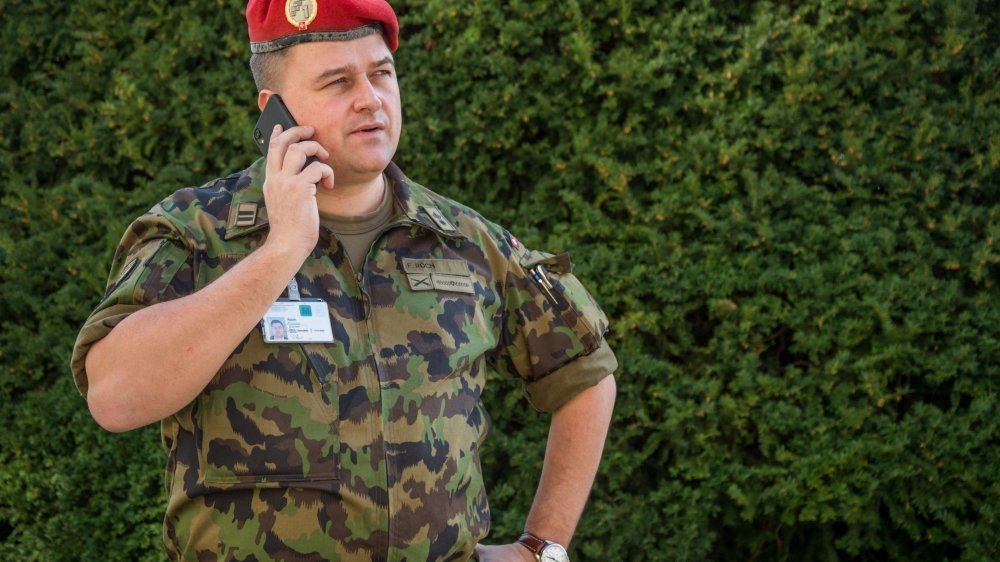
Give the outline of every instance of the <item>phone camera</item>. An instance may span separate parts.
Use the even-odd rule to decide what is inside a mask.
[[[254,128],[254,137],[256,141],[260,144],[263,144],[263,135],[262,131],[258,128]]]

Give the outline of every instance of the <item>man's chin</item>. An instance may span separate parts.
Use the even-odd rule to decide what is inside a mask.
[[[345,183],[352,184],[370,182],[384,172],[392,158],[378,158],[360,162],[356,161],[346,165],[327,162],[334,170],[334,185],[341,184]]]
[[[348,162],[344,162],[344,169],[359,174],[378,174],[383,172],[390,162],[393,154],[387,151],[380,150],[376,152],[370,152],[366,154],[359,154],[354,158]]]

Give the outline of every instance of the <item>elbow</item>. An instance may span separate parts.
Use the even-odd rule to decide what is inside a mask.
[[[127,411],[123,404],[118,403],[99,386],[89,388],[87,395],[87,403],[91,415],[101,428],[114,433],[122,433],[139,427],[144,424],[137,423],[127,415]]]
[[[118,418],[111,416],[98,414],[91,410],[91,413],[98,425],[105,430],[112,433],[123,433],[129,431],[134,428]]]
[[[86,392],[86,399],[91,416],[101,427],[110,432],[120,433],[146,425],[135,419],[129,406],[127,393],[123,391],[123,385],[117,382],[116,374],[113,369],[101,361],[100,351],[96,345],[86,357],[86,369],[88,385]]]

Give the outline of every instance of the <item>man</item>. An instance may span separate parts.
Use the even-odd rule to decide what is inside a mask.
[[[167,458],[169,496],[163,534],[168,554],[175,560],[465,560],[475,555],[481,560],[561,560],[583,508],[599,462],[614,400],[614,356],[603,339],[607,320],[570,271],[569,258],[530,251],[505,230],[408,179],[391,161],[401,132],[401,105],[393,56],[399,27],[392,8],[382,0],[253,0],[246,9],[260,109],[278,92],[301,126],[271,132],[268,156],[245,170],[169,197],[130,225],[115,256],[107,293],[78,336],[72,364],[76,382],[98,424],[119,432],[160,421]],[[521,539],[499,546],[479,545],[490,524],[478,453],[490,423],[480,399],[488,370],[522,378],[531,404],[553,414],[540,484]],[[312,326],[310,336],[293,342],[266,342],[264,318],[274,315]]]
[[[271,340],[287,340],[284,323],[278,319],[273,319],[270,321],[271,331]]]

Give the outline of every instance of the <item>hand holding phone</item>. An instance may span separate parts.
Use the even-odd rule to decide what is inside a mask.
[[[283,132],[298,125],[279,95],[273,93],[269,97],[253,131],[254,140],[263,156],[267,157],[271,134],[274,129],[275,125],[281,125]],[[309,156],[303,165],[303,169],[312,163],[318,160],[315,156]]]
[[[306,167],[329,154],[318,143],[310,138],[313,132],[301,128],[290,134],[283,133],[280,141],[275,137],[276,150],[282,151],[301,142],[300,148],[320,155],[307,156],[305,163],[298,171],[284,165],[291,161],[298,162],[302,155],[298,153],[293,157],[276,153],[275,157],[282,156],[281,162],[268,161],[266,165],[263,194],[268,216],[268,229],[267,244],[274,243],[284,249],[297,249],[303,252],[302,258],[315,247],[318,239],[319,227],[318,205],[316,196],[319,189],[333,189],[333,169],[322,163],[317,166]],[[254,141],[263,155],[267,158],[275,125],[281,125],[284,131],[297,127],[297,123],[279,96],[272,93],[268,99],[253,130]]]

